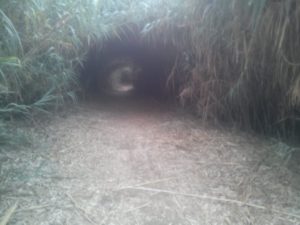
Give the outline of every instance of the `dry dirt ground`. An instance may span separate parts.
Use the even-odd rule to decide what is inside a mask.
[[[87,224],[110,225],[191,225],[254,224],[263,225],[300,224],[300,186],[299,149],[277,142],[234,130],[203,125],[197,119],[167,105],[151,100],[125,100],[83,103],[57,116],[49,122],[41,124],[27,131],[33,138],[35,144],[17,150],[11,149],[0,149],[0,216],[7,216],[8,224],[29,225],[83,225]]]

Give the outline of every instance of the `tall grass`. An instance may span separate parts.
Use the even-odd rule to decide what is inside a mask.
[[[29,115],[33,110],[41,110],[50,105],[56,104],[68,95],[71,96],[71,89],[74,70],[73,65],[78,54],[68,58],[67,51],[73,51],[73,43],[59,35],[64,30],[59,30],[63,24],[63,19],[58,16],[51,21],[51,17],[41,13],[44,9],[35,1],[31,1],[33,7],[28,7],[29,1],[17,2],[12,1],[5,4],[3,8],[0,12],[1,20],[1,34],[0,38],[1,42],[0,69],[1,78],[0,115],[2,118],[14,114],[25,114]]]
[[[254,0],[243,1],[235,0],[225,1],[199,1],[192,3],[198,6],[192,15],[193,21],[199,21],[198,28],[191,30],[192,47],[197,62],[194,72],[198,83],[195,88],[196,101],[200,114],[204,117],[210,116],[233,120],[242,125],[268,132],[279,131],[286,132],[296,125],[297,118],[296,110],[299,110],[299,102],[300,57],[299,53],[300,47],[300,4],[293,0],[282,1]]]
[[[0,139],[7,142],[13,142],[13,140],[8,141],[9,137],[16,140],[17,135],[11,134],[11,132],[7,124],[11,118],[18,116],[32,117],[37,112],[47,113],[50,108],[57,107],[63,103],[66,99],[75,99],[76,81],[75,70],[76,66],[82,59],[82,55],[79,50],[81,46],[78,38],[75,33],[71,33],[71,26],[67,23],[69,12],[60,7],[61,10],[54,10],[55,7],[63,6],[59,1],[47,1],[28,0],[24,1],[0,1],[0,114],[1,124],[6,123],[7,125],[1,125]],[[52,6],[53,10],[49,10]]]
[[[292,0],[282,1],[260,0],[213,0],[191,0],[181,4],[180,11],[170,14],[174,17],[168,20],[177,22],[171,26],[167,26],[163,23],[152,23],[154,27],[149,33],[152,39],[157,35],[155,29],[160,33],[164,32],[166,39],[174,42],[174,46],[188,54],[191,59],[188,70],[183,69],[184,64],[183,60],[176,62],[172,75],[173,79],[178,80],[184,74],[180,97],[189,99],[203,119],[216,119],[234,122],[240,126],[275,134],[290,136],[299,124],[300,110],[300,88],[299,84],[300,76],[300,31],[300,2]]]

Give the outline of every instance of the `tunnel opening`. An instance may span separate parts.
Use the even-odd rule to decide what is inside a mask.
[[[126,30],[122,29],[122,36],[115,37],[105,41],[95,41],[90,45],[88,53],[82,69],[80,79],[84,90],[87,95],[93,97],[152,97],[158,100],[170,100],[174,89],[167,86],[167,81],[175,61],[178,53],[175,46],[170,43],[165,43],[158,41],[151,43],[142,38],[138,29],[131,28]]]

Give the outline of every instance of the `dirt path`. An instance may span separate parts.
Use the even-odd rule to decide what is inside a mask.
[[[300,224],[300,169],[295,159],[299,152],[281,143],[272,143],[247,134],[239,134],[229,130],[204,127],[193,118],[154,101],[137,101],[107,102],[98,105],[85,103],[80,105],[65,116],[58,117],[43,129],[38,129],[39,143],[29,149],[0,151],[0,216],[17,201],[18,207],[12,216],[9,224],[51,225],[62,224],[80,225],[85,224],[122,225],[141,224],[145,225],[254,224]]]

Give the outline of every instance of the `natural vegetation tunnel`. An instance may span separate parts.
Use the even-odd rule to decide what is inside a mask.
[[[265,224],[300,225],[300,41],[300,0],[169,0],[52,0],[0,1],[0,225],[50,225],[54,224],[151,225]],[[267,135],[259,135],[253,130]]]
[[[166,98],[169,93],[167,86],[167,79],[175,60],[176,52],[176,48],[170,44],[156,43],[156,46],[148,44],[135,34],[128,32],[124,37],[111,39],[100,46],[96,43],[91,46],[81,73],[81,81],[87,93],[94,95],[103,95],[126,96],[130,95],[149,96],[156,97],[162,99]]]

